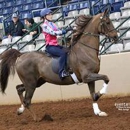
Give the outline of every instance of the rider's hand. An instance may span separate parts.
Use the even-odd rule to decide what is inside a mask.
[[[62,30],[62,34],[66,34],[68,32],[66,30]]]

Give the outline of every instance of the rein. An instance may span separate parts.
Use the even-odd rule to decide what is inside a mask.
[[[99,52],[99,49],[97,49],[83,43],[83,42],[79,42],[83,45],[96,51]]]
[[[94,36],[94,37],[98,37],[102,34],[96,34],[88,32],[81,32],[85,35]]]

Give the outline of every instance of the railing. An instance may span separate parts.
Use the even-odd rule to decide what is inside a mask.
[[[112,4],[108,3],[107,4],[99,8],[99,10],[94,14],[97,14],[101,12],[103,12],[101,11],[108,8],[109,10],[109,14],[111,11],[111,5]]]
[[[14,43],[9,46],[6,50],[10,49],[11,48],[15,45],[20,41],[34,29],[35,29],[35,28],[40,26],[42,22],[39,23],[33,28],[23,36]],[[27,45],[34,41],[34,39],[39,35],[39,31],[38,34],[25,44],[20,48],[18,49],[21,50],[22,49]],[[54,12],[52,13],[56,13],[61,7],[59,8]],[[42,47],[46,46],[44,45],[42,46],[37,50],[39,51]],[[55,22],[60,19],[58,18]],[[10,16],[11,16],[11,15],[10,14]]]
[[[94,5],[95,6],[99,4],[102,0],[100,0],[96,1],[93,5],[90,6],[92,6],[91,10],[93,15],[95,15],[94,9]],[[98,5],[99,8],[100,11],[100,7]]]
[[[36,27],[41,26],[39,25],[43,22],[38,23],[40,24],[36,24],[38,25],[33,28],[28,32],[21,38],[14,43],[10,45],[7,49],[10,49],[11,48],[21,40],[27,35]],[[40,34],[38,34],[34,37],[33,38],[32,40],[27,42],[25,45],[20,48],[19,49],[19,50],[23,49],[26,45],[30,44],[30,42],[32,42],[37,36],[38,35]],[[106,4],[106,5],[99,9],[97,13],[98,13],[102,10],[108,6],[109,6],[110,9],[111,5],[110,4]],[[53,14],[58,12],[60,8],[61,9],[62,9],[62,5],[60,6],[54,11],[53,10]],[[101,52],[100,55],[104,53],[112,44],[111,44]],[[128,19],[124,19],[126,20],[122,22],[116,29],[118,29],[123,23],[127,21],[130,17],[126,18]],[[129,29],[130,31],[130,28],[129,28],[121,35],[120,36],[118,39],[120,39]],[[102,45],[104,44],[105,41],[106,43],[106,38],[104,39],[99,43]],[[55,0],[53,3],[48,6],[48,7],[54,4],[56,2],[61,0]],[[75,22],[76,18],[75,19],[67,26],[71,26],[72,23]],[[100,2],[102,1],[100,0],[99,0],[95,3],[94,4],[93,6],[99,3]],[[65,34],[63,38],[63,39],[66,44],[66,41]],[[63,15],[56,20],[55,19],[55,23],[57,21],[62,17],[63,17]],[[37,50],[39,51],[42,47],[46,46],[44,45],[42,46]],[[5,20],[8,19],[7,17]],[[71,34],[67,37],[68,38]],[[10,14],[9,18],[11,16]],[[62,20],[64,20],[63,18]]]
[[[54,4],[56,3],[60,4],[58,5],[61,6],[61,0],[56,0],[52,2],[48,7],[47,4],[47,0],[45,0],[45,6],[49,8],[50,7]],[[54,6],[54,8],[55,8],[55,7]]]
[[[39,25],[43,22],[38,23],[40,24],[36,24],[38,25],[33,28],[22,37],[12,44],[5,50],[7,50],[11,48],[15,45],[20,41],[27,35],[35,28],[39,26],[41,26]],[[33,39],[29,41],[20,48],[19,49],[19,50],[23,49],[26,45],[30,44],[39,34],[39,32],[35,37],[31,38]],[[6,23],[8,21],[5,21],[13,15],[11,14],[3,20],[3,23]],[[60,0],[56,0],[47,7],[49,7],[53,5],[54,3],[59,1],[60,4]],[[56,13],[60,8],[61,10],[61,7],[57,8],[56,6],[57,9],[52,13]],[[42,46],[38,49],[39,51],[42,47],[46,46],[44,45]],[[17,12],[12,12],[15,13],[19,13],[19,11],[15,11]],[[59,19],[62,17],[58,18],[55,22],[59,20]],[[4,27],[4,26],[3,25],[3,27]],[[8,27],[8,26],[7,25],[7,27]]]
[[[60,1],[62,0],[57,0],[53,1],[50,5],[47,6],[47,0],[45,0],[45,7],[48,8],[52,9],[59,10],[59,9],[61,6],[61,2]],[[32,14],[33,14],[36,12],[40,11],[42,9],[35,9],[37,10],[32,10]],[[55,3],[59,3],[59,5],[54,7],[50,7]],[[33,15],[33,16],[34,16],[35,15]]]

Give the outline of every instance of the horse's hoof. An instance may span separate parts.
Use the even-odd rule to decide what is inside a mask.
[[[18,109],[17,110],[17,115],[20,115],[24,112],[25,108],[23,104],[20,105],[22,106]]]
[[[21,115],[23,113],[24,109],[23,108],[19,108],[18,110],[17,108],[17,115]]]
[[[21,115],[22,113],[22,111],[21,113],[18,109],[17,111],[17,115]]]
[[[105,112],[100,111],[102,112],[98,113],[98,116],[107,116],[109,115]]]

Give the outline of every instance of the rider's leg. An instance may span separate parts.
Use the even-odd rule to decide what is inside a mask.
[[[59,68],[60,66],[59,71],[59,75],[61,78],[64,77],[65,75],[63,76],[63,74],[62,76],[63,72],[65,73],[64,69],[65,71],[67,57],[67,52],[66,51],[61,48],[63,47],[57,46],[49,46],[48,45],[47,50],[51,55],[55,56],[60,57],[59,64]],[[68,75],[66,75],[66,76],[67,76]]]

